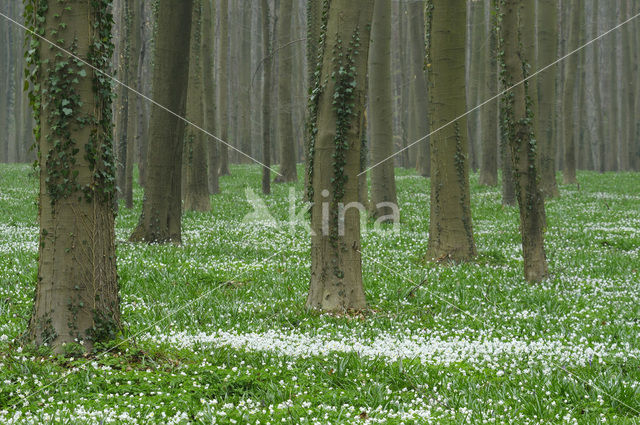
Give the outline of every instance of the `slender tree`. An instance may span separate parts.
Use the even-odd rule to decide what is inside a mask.
[[[464,0],[428,0],[427,5],[427,66],[429,70],[429,87],[431,128],[435,130],[445,125],[443,129],[431,137],[431,195],[429,236],[427,259],[437,261],[441,260],[464,261],[472,259],[476,254],[470,205],[469,168],[468,157],[467,124],[465,119],[455,119],[464,114],[466,108],[465,81],[466,4]]]
[[[409,20],[411,68],[410,77],[413,83],[413,89],[410,98],[410,107],[412,110],[410,117],[411,134],[417,138],[425,137],[429,132],[428,105],[429,101],[427,87],[427,79],[424,60],[425,52],[425,32],[424,7],[421,2],[412,2],[407,5],[409,16]],[[416,168],[419,174],[426,177],[430,176],[430,160],[429,139],[423,141],[418,145],[417,150]]]
[[[130,25],[131,19],[130,2],[122,2],[116,10],[119,14],[120,21],[119,26],[120,31],[118,49],[118,64],[117,71],[119,79],[124,83],[117,87],[117,95],[115,105],[115,126],[114,133],[117,163],[117,182],[119,189],[120,198],[126,198],[126,181],[128,133],[128,102],[129,96],[127,87],[129,80],[130,33],[131,29]]]
[[[120,317],[114,234],[114,200],[116,196],[115,165],[111,142],[112,124],[111,83],[104,75],[95,72],[80,61],[67,55],[35,38],[31,38],[29,65],[37,68],[30,96],[38,123],[36,136],[40,160],[39,255],[35,304],[26,337],[38,345],[47,344],[62,353],[64,343],[80,342],[89,351],[95,342],[113,339],[120,328]],[[27,11],[33,31],[55,41],[60,47],[69,50],[98,69],[107,69],[112,57],[110,0],[89,2],[49,2],[47,7],[30,3]]]
[[[152,108],[147,166],[148,178],[142,212],[138,226],[131,236],[131,241],[144,241],[154,243],[181,242],[181,180],[183,145],[185,127],[183,122],[174,115],[155,104]],[[193,0],[159,0],[157,13],[158,19],[158,30],[155,51],[153,81],[154,100],[179,116],[185,116],[188,83],[191,19]]]
[[[563,179],[565,184],[573,184],[577,183],[576,170],[576,155],[574,135],[574,125],[573,114],[576,104],[574,101],[574,95],[576,91],[575,79],[578,62],[578,56],[574,54],[567,58],[563,96],[563,126],[564,130],[563,145]],[[572,50],[578,47],[578,43],[580,28],[580,16],[583,10],[582,4],[584,0],[569,0],[570,14],[571,19],[569,31],[568,49]]]
[[[220,130],[221,139],[228,143],[229,137],[229,130],[231,123],[229,119],[229,66],[230,62],[229,45],[229,0],[220,0],[220,51],[219,60],[220,62],[218,79],[220,86],[218,91],[219,99],[218,105]],[[225,144],[219,144],[220,162],[220,166],[219,175],[230,175],[228,146]]]
[[[310,166],[312,194],[312,222],[311,279],[307,308],[329,311],[341,311],[366,308],[366,301],[363,287],[360,246],[360,222],[358,209],[340,207],[358,201],[358,175],[360,168],[360,155],[362,123],[366,93],[366,80],[371,24],[374,0],[327,0],[325,6],[323,39],[320,44],[321,72],[311,103],[311,116],[315,117],[316,136],[311,140],[310,151],[313,156]]]
[[[263,154],[262,161],[264,165],[262,172],[262,190],[263,194],[271,194],[271,173],[270,169],[271,161],[271,150],[272,120],[271,107],[273,88],[273,43],[271,25],[270,9],[268,0],[261,0],[263,41],[263,53],[264,57],[263,70],[263,106],[262,110],[263,116]]]
[[[319,77],[319,67],[322,65],[318,63],[319,43],[322,30],[321,26],[322,22],[322,0],[307,0],[307,48],[308,88],[314,88]],[[310,133],[316,128],[313,126],[315,118],[307,114],[307,118],[305,140],[305,174],[304,178],[305,186],[305,200],[310,192],[309,181],[309,168],[310,160],[309,147],[311,139],[315,136]],[[312,98],[313,94],[311,92],[309,98]]]
[[[524,262],[524,273],[527,280],[533,282],[541,281],[547,277],[548,270],[544,245],[544,233],[546,225],[544,198],[539,186],[536,159],[536,144],[533,129],[533,109],[529,92],[530,86],[526,83],[514,86],[512,90],[503,97],[503,118],[512,157],[515,187],[520,211],[520,225]],[[534,17],[524,14],[525,10],[531,11],[531,7],[525,7],[525,2],[531,2],[535,0],[501,0],[501,30],[500,34],[502,57],[502,77],[504,87],[510,87],[526,78],[528,66],[525,52],[523,50],[522,27]]]
[[[492,101],[483,106],[480,112],[482,121],[481,146],[481,161],[479,179],[479,184],[487,186],[496,186],[498,182],[498,102]],[[488,41],[485,48],[484,75],[483,95],[480,100],[484,102],[497,94],[498,85],[497,64],[497,39],[495,25],[495,14],[492,9],[493,0],[484,0],[484,8],[485,36]]]
[[[240,109],[238,114],[239,126],[238,130],[239,144],[238,148],[246,155],[253,156],[252,147],[252,137],[251,133],[252,125],[251,113],[252,103],[251,85],[252,73],[252,46],[251,39],[253,34],[252,25],[252,13],[254,8],[252,2],[240,2],[241,8],[242,20],[240,34],[240,44],[238,77],[241,83],[239,87],[238,97]],[[244,155],[237,155],[239,162],[247,164],[252,162],[250,158]]]
[[[545,197],[554,198],[560,195],[556,178],[555,158],[556,144],[554,138],[554,122],[556,94],[556,82],[553,72],[546,72],[539,77],[538,82],[539,86],[538,95],[539,102],[537,110],[539,126],[538,138],[541,185]],[[537,21],[538,25],[538,41],[539,45],[537,58],[540,67],[545,67],[557,60],[558,42],[558,8],[555,0],[540,0],[538,7]]]
[[[206,212],[211,211],[208,183],[207,153],[204,134],[193,126],[186,126],[185,148],[187,172],[184,199],[184,210]],[[188,120],[200,126],[204,123],[202,48],[202,16],[203,6],[208,0],[194,0],[191,30],[189,74],[186,114]]]
[[[204,119],[205,129],[211,134],[215,134],[216,130],[216,108],[217,98],[215,90],[214,67],[214,46],[215,42],[214,38],[213,7],[213,0],[203,0],[202,41],[202,70],[204,90],[203,91],[204,96],[202,99],[204,110]],[[217,141],[209,138],[206,144],[206,148],[208,159],[208,188],[210,194],[217,194],[220,192],[218,171],[219,167],[219,146]]]
[[[394,169],[395,164],[393,159],[389,159],[393,153],[393,115],[391,87],[391,0],[374,0],[374,10],[371,34],[371,43],[369,61],[369,107],[371,119],[371,159],[373,167],[371,171],[371,212],[374,217],[393,215],[394,209],[387,204],[397,205],[397,199]]]
[[[278,18],[277,42],[279,51],[277,56],[278,60],[278,100],[277,123],[277,141],[279,149],[280,163],[280,175],[274,180],[278,183],[297,181],[295,144],[293,128],[292,109],[292,76],[293,64],[292,49],[284,46],[291,42],[293,19],[292,15],[293,9],[293,0],[280,0]]]

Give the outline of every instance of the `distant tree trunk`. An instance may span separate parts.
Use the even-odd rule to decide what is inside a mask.
[[[219,55],[220,65],[219,78],[220,86],[218,91],[219,99],[219,118],[221,139],[227,143],[229,142],[229,129],[231,125],[229,118],[229,66],[230,62],[229,45],[229,0],[220,0],[220,57]],[[219,145],[220,161],[220,175],[230,175],[228,145],[222,143]]]
[[[479,184],[486,186],[496,186],[498,182],[498,146],[499,142],[498,129],[498,110],[497,101],[492,101],[484,105],[480,112],[482,119],[481,148],[481,162],[479,180]],[[486,28],[485,35],[488,41],[485,49],[484,76],[483,95],[481,101],[485,101],[495,96],[498,92],[497,57],[497,42],[493,11],[491,6],[494,0],[484,0],[484,19]]]
[[[270,105],[272,101],[273,83],[273,44],[271,26],[270,8],[268,0],[261,0],[262,14],[263,48],[263,54],[265,59],[263,65],[263,106],[262,110],[263,118],[263,133],[262,137],[263,149],[263,154],[262,161],[264,165],[262,171],[262,190],[263,194],[271,194],[271,154],[272,117]]]
[[[600,43],[597,42],[592,44],[593,50],[592,70],[593,76],[594,105],[596,117],[603,117],[604,112],[600,84],[601,86],[600,61]],[[597,141],[593,144],[598,148],[598,156],[599,162],[595,165],[602,174],[606,171],[606,145],[604,133],[604,124],[600,118],[595,124]],[[599,0],[594,0],[591,36],[593,40],[599,33]]]
[[[277,42],[279,50],[278,55],[278,106],[277,117],[277,136],[280,158],[280,175],[275,179],[276,183],[292,182],[297,180],[296,157],[292,113],[292,79],[293,63],[292,50],[289,46],[284,49],[285,45],[291,42],[292,32],[292,22],[293,0],[280,0],[278,20]]]
[[[319,76],[318,73],[322,64],[318,64],[319,44],[322,30],[321,26],[322,22],[322,10],[323,2],[320,0],[307,0],[307,47],[308,85],[311,93],[308,102],[312,102],[313,97],[316,89]],[[311,190],[310,183],[310,168],[311,154],[309,150],[311,141],[316,135],[312,134],[315,130],[314,124],[317,117],[311,115],[311,111],[308,110],[305,137],[305,174],[304,178],[305,188],[304,196],[307,201]]]
[[[633,75],[635,75],[635,93],[634,97],[636,102],[634,107],[635,113],[633,120],[635,123],[635,153],[633,167],[633,171],[640,171],[640,96],[640,54],[636,48],[634,52],[634,70]],[[634,46],[640,46],[640,37],[639,30],[635,32]],[[637,4],[633,12],[635,14],[639,13],[640,9],[640,5]],[[638,25],[636,21],[636,26]]]
[[[239,120],[239,149],[246,155],[253,156],[251,131],[252,127],[251,112],[252,103],[251,98],[251,80],[252,76],[251,51],[252,45],[251,41],[252,33],[252,15],[253,7],[252,2],[240,2],[242,5],[242,18],[240,40],[240,50],[238,53],[240,57],[240,65],[237,71],[240,83],[240,89],[238,95],[240,103]],[[244,155],[238,155],[239,162],[245,164],[252,163],[251,159]]]
[[[476,255],[470,204],[468,148],[466,119],[462,118],[431,136],[431,193],[429,239],[426,258],[431,260],[469,261]],[[429,71],[429,87],[431,128],[435,130],[463,115],[466,109],[465,80],[466,2],[462,0],[429,0],[427,4],[427,64]]]
[[[619,32],[609,35],[607,50],[609,54],[607,63],[609,71],[607,86],[608,96],[607,127],[608,131],[607,152],[608,171],[620,171],[618,150],[620,131],[619,133],[618,120],[619,109],[618,106],[618,56]],[[608,26],[614,25],[618,20],[618,10],[616,5],[610,5],[607,9],[609,12]]]
[[[409,19],[411,70],[410,76],[414,81],[410,107],[413,112],[413,119],[411,125],[412,129],[412,134],[419,138],[426,136],[429,132],[429,121],[427,79],[424,60],[425,54],[425,34],[424,5],[419,2],[412,2],[407,5],[409,12]],[[418,144],[417,151],[417,159],[416,168],[419,174],[426,177],[430,176],[430,171],[431,162],[430,158],[429,139],[426,139]]]
[[[130,13],[129,2],[124,2],[116,9],[119,13],[119,27],[120,31],[118,39],[117,77],[123,84],[116,87],[117,92],[114,111],[115,115],[114,141],[117,167],[117,184],[120,191],[119,198],[125,198],[126,170],[126,164],[127,160],[126,156],[128,140],[127,135],[128,121],[128,94],[129,90],[124,86],[129,82],[128,67],[130,48],[130,24]]]
[[[43,107],[34,112],[39,117],[40,193],[39,221],[40,227],[37,283],[34,308],[25,337],[36,344],[52,346],[55,352],[61,353],[65,343],[82,343],[89,352],[95,343],[113,339],[119,330],[120,318],[114,230],[115,166],[111,143],[112,108],[110,96],[111,83],[86,66],[80,66],[58,50],[41,42],[38,52],[40,60],[36,81],[40,86]],[[38,33],[59,43],[99,69],[108,65],[112,59],[110,15],[105,2],[74,2],[68,12],[68,3],[50,1],[46,12],[37,9],[30,24]]]
[[[152,109],[147,166],[148,178],[142,212],[138,226],[131,236],[131,240],[162,243],[167,242],[181,243],[181,174],[185,123],[166,111],[154,105]],[[155,52],[153,79],[154,100],[180,116],[185,115],[189,70],[189,55],[192,8],[193,0],[159,0],[157,13],[158,19],[158,29]]]
[[[623,97],[622,101],[623,109],[626,113],[623,125],[624,137],[622,141],[626,152],[622,152],[621,157],[626,159],[623,164],[625,170],[629,171],[633,170],[638,153],[635,137],[639,111],[635,110],[636,102],[636,92],[634,89],[636,82],[634,78],[638,71],[637,52],[640,48],[632,39],[634,34],[638,32],[638,26],[637,21],[628,24],[621,29],[622,45],[622,71],[624,77],[621,82],[623,86],[622,93]],[[621,14],[623,19],[627,19],[636,14],[638,12],[633,9],[631,2],[624,0],[622,3],[623,10]]]
[[[129,152],[131,159],[128,163],[128,181],[131,186],[129,201],[129,206],[133,206],[132,198],[133,186],[133,172],[135,159],[138,158],[139,183],[144,187],[145,179],[146,165],[139,154],[146,153],[148,126],[148,103],[140,96],[136,94],[136,133],[130,137],[135,137],[135,143],[131,143],[131,152]],[[146,11],[150,8],[148,1],[139,1],[136,6],[139,17],[137,20],[137,26],[133,29],[138,33],[137,59],[137,69],[135,70],[139,84],[137,88],[142,93],[149,95],[149,90],[145,88],[148,84],[147,81],[151,76],[148,70],[147,49],[147,38],[148,36]]]
[[[467,34],[466,54],[468,66],[466,68],[467,109],[471,109],[475,107],[479,104],[481,81],[483,69],[482,62],[482,47],[485,43],[482,27],[483,20],[482,5],[480,1],[477,0],[468,2],[468,24],[469,30]],[[480,144],[479,141],[481,133],[481,110],[477,110],[467,116],[469,155],[469,167],[474,171],[478,169],[478,152]]]
[[[390,216],[394,214],[394,208],[384,204],[397,205],[397,199],[394,169],[395,163],[393,158],[389,159],[393,154],[393,108],[391,90],[391,0],[374,0],[374,10],[371,34],[371,43],[369,59],[369,106],[371,118],[371,160],[373,168],[371,170],[371,212],[373,217]]]
[[[533,110],[528,92],[529,88],[528,84],[519,84],[509,93],[503,97],[503,117],[509,142],[514,170],[514,178],[520,213],[520,225],[523,253],[525,278],[531,282],[539,282],[549,276],[544,245],[544,232],[546,228],[546,219],[543,195],[539,187],[536,160],[536,146],[532,123]],[[503,54],[503,86],[508,87],[525,79],[527,66],[521,37],[523,25],[532,21],[533,17],[523,14],[525,10],[531,11],[530,7],[522,7],[523,4],[534,0],[502,0],[502,20],[500,37]]]
[[[127,124],[127,141],[125,153],[126,159],[124,162],[125,167],[124,194],[125,204],[127,208],[133,208],[133,171],[134,153],[136,148],[135,143],[137,142],[138,112],[142,105],[141,99],[138,94],[128,90],[127,113],[128,113]],[[139,72],[141,41],[140,29],[141,25],[140,8],[141,4],[141,0],[134,0],[130,2],[129,18],[128,23],[130,26],[128,31],[129,41],[128,75],[131,86],[138,91],[142,90],[141,80],[139,78]]]
[[[417,160],[417,156],[415,153],[416,147],[408,147],[409,143],[413,143],[417,137],[417,125],[412,125],[418,122],[416,115],[411,113],[413,110],[411,106],[415,101],[415,96],[416,92],[415,85],[410,72],[412,58],[412,54],[400,54],[408,48],[400,48],[398,53],[397,68],[398,68],[396,81],[397,91],[396,96],[398,99],[396,103],[399,134],[401,141],[398,147],[402,149],[402,153],[400,159],[402,166],[406,168],[415,167]],[[397,17],[399,30],[397,36],[399,46],[409,46],[408,10],[409,4],[406,2],[393,2]],[[424,68],[424,36],[421,42],[423,46],[418,60],[422,62]]]
[[[203,0],[202,41],[202,71],[204,86],[204,95],[203,99],[204,115],[204,128],[211,134],[215,134],[217,129],[216,122],[216,107],[217,99],[215,89],[214,66],[214,47],[215,43],[214,34],[213,7],[212,0]],[[208,155],[208,186],[209,194],[217,194],[220,192],[218,171],[219,167],[219,142],[204,135],[205,139],[205,149]]]
[[[185,132],[185,148],[187,172],[186,190],[184,196],[184,210],[193,211],[207,212],[211,210],[208,184],[207,153],[203,133],[195,127],[188,125]],[[204,122],[203,98],[202,37],[202,3],[210,0],[194,0],[191,30],[189,74],[189,79],[187,99],[186,116],[189,121],[197,125],[202,126]]]
[[[328,0],[328,21],[323,22],[324,31],[321,56],[323,62],[320,80],[326,83],[311,104],[311,109],[317,111],[317,136],[311,141],[313,186],[312,228],[315,233],[312,237],[311,260],[311,283],[306,305],[310,309],[333,311],[361,310],[367,308],[362,278],[359,211],[355,208],[349,208],[343,215],[341,206],[358,201],[358,174],[360,169],[361,125],[366,94],[366,81],[371,22],[374,0]]]
[[[539,126],[539,132],[537,133],[539,150],[539,162],[542,192],[548,198],[554,198],[560,196],[556,178],[555,159],[556,144],[554,140],[554,121],[556,98],[556,82],[553,73],[549,72],[540,76],[538,80],[538,97],[539,101],[537,110]],[[537,20],[539,33],[538,32],[538,62],[540,67],[545,67],[557,60],[558,42],[558,8],[555,0],[539,0]],[[551,69],[557,71],[557,66]]]
[[[522,53],[526,59],[527,67],[526,74],[530,75],[538,70],[537,60],[537,43],[536,20],[536,0],[519,0],[522,4],[520,27],[522,46]],[[539,118],[537,112],[539,109],[539,100],[538,96],[539,90],[538,76],[535,75],[527,81],[528,89],[527,93],[532,110],[531,117],[532,121],[531,130],[535,140],[537,141],[537,136],[539,133]]]
[[[567,57],[565,80],[563,96],[564,155],[563,178],[565,184],[573,184],[577,183],[576,172],[576,156],[574,134],[574,126],[573,113],[576,106],[574,99],[574,95],[576,91],[575,82],[576,71],[578,64],[578,58],[575,54]],[[578,47],[579,34],[580,30],[580,15],[583,11],[583,0],[569,0],[571,13],[570,14],[571,18],[569,34],[568,49],[572,50]]]
[[[11,58],[11,50],[10,25],[4,25],[1,34],[6,43],[0,43],[0,93],[7,94],[0,99],[0,130],[0,162],[9,162],[9,125],[10,97],[7,93],[10,93]]]

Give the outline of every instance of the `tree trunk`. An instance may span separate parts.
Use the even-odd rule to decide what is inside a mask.
[[[471,109],[475,107],[479,104],[481,81],[483,69],[482,65],[482,50],[481,46],[485,44],[482,29],[483,15],[481,2],[477,0],[468,2],[468,26],[466,50],[466,57],[467,63],[466,70],[467,108]],[[480,145],[479,141],[481,133],[481,110],[476,110],[468,115],[467,119],[469,154],[469,167],[475,172],[478,168],[478,157],[477,153]]]
[[[435,261],[448,260],[457,262],[471,260],[476,254],[470,206],[470,197],[467,128],[466,119],[462,118],[447,126],[431,137],[431,195],[429,237],[426,259]],[[466,2],[462,0],[429,0],[427,4],[427,65],[430,85],[429,89],[431,128],[434,130],[450,123],[466,111],[465,78]]]
[[[425,51],[425,47],[424,43],[425,37],[424,5],[419,2],[413,2],[408,4],[409,14],[409,20],[410,42],[411,72],[410,76],[414,81],[414,89],[412,92],[410,108],[412,109],[414,118],[410,125],[413,127],[412,134],[419,138],[426,136],[429,132],[429,119],[428,102],[429,102],[424,61]],[[416,168],[419,174],[426,177],[430,176],[430,159],[429,138],[419,143],[417,149],[417,159]]]
[[[117,184],[120,190],[119,197],[124,199],[125,195],[126,172],[127,156],[126,156],[128,140],[127,136],[128,122],[128,107],[129,91],[124,85],[128,85],[129,78],[128,67],[130,51],[130,22],[131,18],[130,13],[129,3],[123,1],[117,10],[120,12],[119,21],[118,59],[117,76],[123,84],[116,87],[117,93],[115,101],[115,119],[114,142],[116,150],[117,168]]]
[[[185,122],[155,104],[152,109],[147,166],[147,182],[142,212],[138,226],[131,236],[131,241],[144,241],[152,243],[181,242],[181,173]],[[157,13],[158,19],[158,30],[155,51],[153,81],[154,100],[180,116],[185,115],[189,70],[189,55],[191,23],[192,0],[159,0]]]
[[[371,43],[369,59],[369,107],[371,119],[371,139],[370,143],[372,168],[371,173],[371,213],[374,218],[385,216],[390,218],[396,209],[397,203],[396,187],[394,170],[395,162],[393,158],[389,159],[393,154],[393,109],[391,89],[391,0],[374,0],[374,10],[371,34]]]
[[[493,100],[482,107],[480,112],[482,119],[481,148],[481,162],[479,180],[479,184],[486,186],[496,186],[498,182],[498,105],[497,101]],[[494,14],[491,7],[493,0],[484,0],[485,16],[487,47],[485,47],[484,80],[482,102],[486,101],[496,95],[498,90],[497,59],[497,43]]]
[[[307,50],[308,84],[310,91],[316,88],[319,75],[318,74],[321,66],[318,62],[319,42],[321,36],[322,12],[322,0],[307,0],[307,26],[308,30],[307,37]],[[304,178],[305,188],[304,194],[305,200],[309,200],[310,186],[310,171],[309,166],[311,158],[309,150],[311,138],[316,137],[310,133],[313,130],[316,117],[310,115],[308,110],[305,137],[305,174]],[[265,107],[265,110],[270,108]]]
[[[90,69],[38,40],[39,68],[36,83],[40,83],[43,107],[35,111],[39,121],[38,145],[40,158],[40,206],[39,210],[40,236],[38,270],[35,304],[26,335],[28,339],[38,345],[47,344],[60,354],[65,343],[81,343],[89,352],[95,343],[113,339],[119,330],[120,318],[114,235],[115,164],[111,143],[112,108],[110,95],[111,83]],[[110,15],[104,2],[73,2],[69,11],[67,3],[51,2],[43,16],[37,12],[31,25],[41,29],[44,36],[53,39],[100,70],[112,61]]]
[[[193,126],[187,124],[185,134],[185,153],[187,157],[187,178],[184,197],[184,210],[189,211],[209,212],[211,207],[208,184],[207,153],[205,145],[204,134]],[[199,126],[203,126],[204,120],[203,100],[202,35],[202,3],[209,0],[194,0],[191,30],[189,75],[186,116],[189,121]]]
[[[220,68],[218,81],[220,82],[220,87],[218,91],[219,99],[218,105],[219,107],[219,118],[221,139],[227,143],[229,142],[229,130],[230,126],[229,113],[229,65],[230,61],[229,40],[229,0],[220,0]],[[228,144],[221,143],[219,146],[220,160],[220,166],[219,175],[230,175]]]
[[[618,104],[618,42],[619,42],[617,31],[609,36],[607,50],[609,54],[608,63],[609,74],[608,77],[608,110],[607,117],[608,127],[607,125],[608,133],[607,154],[608,171],[619,171],[618,143],[620,134],[618,124],[618,115],[619,111]],[[618,20],[618,11],[616,5],[612,5],[608,7],[609,15],[609,22],[608,26],[612,26],[616,24]]]
[[[216,103],[217,99],[215,89],[214,66],[215,46],[214,32],[213,7],[212,0],[203,0],[202,45],[202,71],[204,87],[203,94],[204,119],[205,129],[211,134],[215,134],[217,128],[216,123]],[[209,194],[217,194],[220,192],[218,171],[219,167],[219,143],[215,140],[203,135],[207,139],[205,144],[208,157],[208,186]]]
[[[293,0],[280,0],[278,20],[277,43],[278,51],[278,97],[277,126],[277,136],[280,158],[280,175],[274,181],[278,183],[297,181],[296,157],[292,115],[292,91],[291,93],[293,64],[292,50],[289,46],[284,49],[285,45],[291,42],[292,32],[292,22]]]
[[[239,103],[240,109],[238,118],[239,120],[239,148],[241,152],[251,157],[253,156],[252,147],[252,135],[251,131],[252,125],[251,114],[252,100],[251,102],[252,78],[253,70],[251,60],[252,16],[253,7],[252,2],[240,2],[242,6],[242,22],[241,24],[239,62],[238,76],[241,83],[239,89]],[[247,164],[252,163],[251,159],[244,155],[238,155],[237,157],[240,163]]]
[[[262,110],[263,118],[263,154],[262,161],[264,165],[262,172],[262,190],[263,194],[271,194],[271,172],[270,168],[271,162],[271,148],[272,120],[271,107],[273,88],[273,44],[271,26],[270,8],[268,0],[261,0],[262,13],[263,47],[263,54],[265,58],[263,65],[263,106]]]
[[[626,119],[623,123],[623,127],[625,136],[623,142],[626,151],[622,156],[626,158],[624,165],[624,169],[630,171],[635,170],[635,164],[638,153],[635,137],[638,112],[635,108],[636,106],[636,92],[634,89],[636,81],[634,77],[638,71],[637,57],[639,48],[637,44],[634,47],[633,35],[639,31],[637,21],[631,22],[622,28],[622,56],[623,78],[621,82],[623,85],[623,108],[626,112]],[[622,19],[627,19],[636,14],[638,12],[632,8],[632,4],[627,0],[622,1],[623,7]]]
[[[539,88],[538,94],[539,101],[537,110],[539,126],[539,132],[537,133],[539,150],[539,162],[542,191],[546,198],[554,198],[560,196],[556,178],[555,157],[556,144],[554,140],[554,121],[556,98],[556,81],[553,73],[558,71],[555,66],[538,78]],[[539,34],[538,61],[541,68],[547,66],[557,60],[558,44],[558,10],[555,0],[540,0],[537,18]]]
[[[341,206],[358,201],[358,175],[360,168],[361,131],[366,93],[366,81],[371,22],[374,0],[329,0],[327,20],[323,23],[322,66],[320,81],[326,82],[311,103],[311,115],[316,117],[317,136],[310,142],[313,159],[311,165],[313,194],[312,221],[311,276],[310,288],[306,305],[310,309],[318,309],[329,311],[361,310],[366,308],[366,301],[363,287],[360,246],[360,222],[358,208],[349,208],[344,214]]]
[[[139,110],[142,106],[142,100],[138,94],[128,90],[127,127],[127,141],[125,153],[126,157],[125,164],[124,195],[126,208],[133,208],[133,170],[134,154],[136,147],[139,121],[138,120]],[[129,37],[128,75],[131,86],[138,91],[142,92],[142,85],[139,75],[141,37],[140,33],[141,23],[140,9],[142,2],[139,0],[130,1],[129,19],[128,23],[130,26],[128,31]]]
[[[563,153],[564,160],[563,173],[563,180],[565,184],[577,184],[576,169],[576,157],[574,133],[574,126],[573,113],[576,106],[574,99],[574,95],[576,91],[575,83],[575,79],[578,62],[578,58],[576,54],[567,57],[563,99],[564,152]],[[578,44],[580,29],[580,15],[583,11],[583,0],[569,0],[570,4],[571,18],[568,45],[568,51],[578,48]]]
[[[524,276],[530,282],[539,282],[549,276],[544,245],[544,232],[546,228],[546,220],[543,194],[539,187],[536,160],[536,145],[532,122],[533,110],[528,92],[529,88],[528,84],[519,84],[503,97],[503,116],[511,152],[514,171],[514,179],[520,212],[520,225],[524,263]],[[502,42],[501,51],[503,51],[502,77],[504,86],[509,87],[525,79],[527,66],[521,36],[522,26],[533,20],[532,16],[525,15],[523,11],[532,9],[521,5],[534,0],[503,0],[501,9],[502,19],[500,38]]]

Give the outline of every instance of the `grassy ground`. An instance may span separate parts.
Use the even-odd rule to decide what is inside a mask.
[[[92,358],[75,358],[71,352],[52,361],[43,349],[21,348],[13,343],[23,330],[30,312],[36,273],[36,183],[29,166],[0,165],[0,423],[245,424],[359,424],[363,423],[514,424],[640,424],[640,174],[579,174],[581,187],[562,187],[562,198],[548,202],[547,248],[553,278],[538,286],[523,281],[516,209],[501,207],[499,190],[477,186],[477,175],[472,178],[474,226],[479,253],[477,262],[450,267],[427,265],[421,261],[427,245],[428,183],[411,171],[397,170],[402,220],[398,231],[372,231],[371,222],[363,240],[365,286],[372,313],[366,316],[338,317],[305,312],[304,305],[309,277],[309,241],[302,226],[288,226],[290,186],[276,186],[273,196],[262,199],[276,220],[268,223],[242,219],[253,210],[245,194],[245,187],[259,188],[260,170],[254,166],[234,167],[232,176],[222,179],[223,194],[212,199],[213,214],[185,214],[182,247],[133,245],[125,241],[137,220],[142,192],[136,188],[136,209],[121,211],[117,221],[118,259],[125,333],[107,354]],[[297,184],[297,209],[303,187]]]

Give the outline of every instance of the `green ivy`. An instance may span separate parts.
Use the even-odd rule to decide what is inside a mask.
[[[67,0],[55,0],[66,5],[62,14],[56,14],[52,18],[56,22],[47,22],[48,0],[25,0],[25,21],[33,34],[27,39],[26,62],[27,88],[36,123],[34,133],[36,143],[44,137],[46,144],[38,143],[38,160],[36,166],[44,161],[46,170],[45,185],[53,207],[60,200],[68,198],[78,193],[90,203],[96,197],[103,202],[111,202],[116,191],[114,158],[111,139],[112,127],[112,86],[110,78],[106,74],[99,72],[92,72],[92,84],[95,108],[91,114],[81,113],[82,101],[77,89],[82,80],[89,77],[86,64],[59,49],[51,59],[41,60],[42,41],[39,37],[46,37],[62,48],[78,56],[77,39],[65,40],[61,33],[67,29],[63,14],[72,10]],[[109,70],[114,47],[111,41],[112,17],[109,12],[111,0],[90,0],[93,21],[89,50],[86,60],[91,66],[101,70]],[[79,154],[84,147],[84,158],[88,161],[92,179],[87,185],[81,185],[78,181],[79,171],[76,166]],[[89,126],[93,129],[84,146],[72,137],[75,128],[83,128]],[[48,134],[42,134],[41,110],[46,107],[48,111],[46,127]]]

